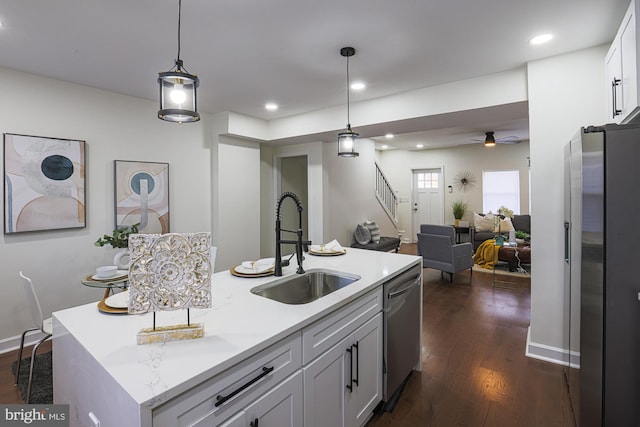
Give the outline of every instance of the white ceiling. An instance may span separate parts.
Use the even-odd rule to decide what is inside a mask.
[[[318,0],[233,0],[226,1],[184,0],[182,7],[182,56],[187,70],[200,76],[199,109],[206,112],[232,111],[264,119],[280,118],[346,103],[346,60],[338,54],[341,47],[354,46],[358,52],[350,61],[351,80],[365,80],[368,89],[350,96],[353,102],[474,77],[519,67],[529,61],[610,42],[630,0]],[[0,2],[0,66],[152,100],[158,99],[157,73],[172,68],[177,51],[177,30],[178,0],[13,0]],[[440,139],[482,137],[485,131],[496,130],[496,137],[511,135],[528,138],[526,115],[504,119],[498,108],[494,116],[483,116],[484,123],[459,123],[424,136],[408,135],[409,142],[421,138]],[[556,37],[546,45],[530,46],[527,41],[536,34],[551,32]],[[277,112],[265,111],[264,103],[273,101],[281,106]]]

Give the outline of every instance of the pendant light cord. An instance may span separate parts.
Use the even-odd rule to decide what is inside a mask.
[[[349,129],[350,127],[350,98],[349,77],[349,56],[347,56],[347,89],[347,123]]]
[[[182,0],[179,0],[179,4],[178,23],[178,44],[177,57],[177,61],[175,62],[181,62],[180,58],[181,44],[181,6]],[[178,68],[180,68],[180,65],[178,65]]]

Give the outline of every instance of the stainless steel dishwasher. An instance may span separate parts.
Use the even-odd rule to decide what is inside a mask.
[[[422,297],[422,264],[415,266],[384,284],[384,376],[383,398],[386,403],[391,399],[407,377],[420,362]]]

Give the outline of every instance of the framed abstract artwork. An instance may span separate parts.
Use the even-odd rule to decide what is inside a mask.
[[[163,234],[170,232],[169,211],[169,163],[164,163],[114,160],[115,190],[115,224],[116,228],[133,225],[139,223],[138,229],[140,233],[148,234],[157,233]]]
[[[85,192],[85,141],[3,133],[4,167],[4,234],[35,231],[86,227]]]

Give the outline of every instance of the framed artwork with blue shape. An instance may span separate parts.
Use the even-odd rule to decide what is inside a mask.
[[[3,138],[4,176],[4,234],[60,229],[81,228],[86,226],[85,189],[85,141],[4,133]]]
[[[157,233],[162,234],[170,232],[169,197],[169,163],[114,160],[115,192],[115,226],[118,228],[139,223],[138,229],[140,233],[147,234]]]

